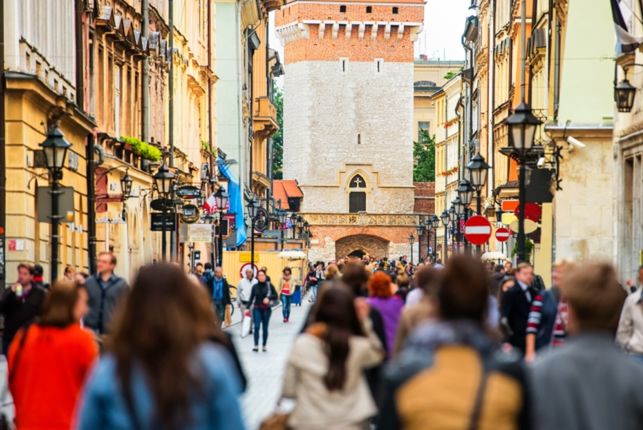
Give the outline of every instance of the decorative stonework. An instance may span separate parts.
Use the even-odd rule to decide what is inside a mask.
[[[418,223],[418,216],[413,214],[400,215],[390,214],[369,214],[365,213],[351,214],[312,214],[308,213],[303,215],[306,220],[312,225],[343,226],[350,226],[354,225],[365,226],[416,226]]]

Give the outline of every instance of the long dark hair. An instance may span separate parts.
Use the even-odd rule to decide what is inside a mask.
[[[216,334],[213,310],[202,304],[209,299],[203,289],[195,287],[179,267],[164,263],[157,263],[141,268],[125,301],[117,314],[113,335],[109,347],[116,359],[118,376],[126,398],[130,396],[133,368],[141,366],[155,403],[155,414],[153,422],[168,430],[178,430],[191,421],[190,411],[190,401],[202,391],[201,379],[191,364],[191,358],[198,346]]]
[[[328,371],[324,378],[324,384],[329,391],[340,390],[344,387],[347,375],[346,362],[351,349],[349,343],[351,335],[365,336],[355,308],[354,297],[349,288],[338,282],[334,282],[324,288],[320,294],[314,310],[314,322],[325,324],[326,328],[323,338],[329,362]]]

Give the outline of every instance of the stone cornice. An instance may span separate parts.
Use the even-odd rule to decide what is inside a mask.
[[[419,217],[415,214],[376,214],[360,213],[350,214],[328,213],[302,213],[302,215],[311,226],[403,226],[417,226],[419,222]]]

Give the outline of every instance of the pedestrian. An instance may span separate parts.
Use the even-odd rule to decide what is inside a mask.
[[[531,306],[528,321],[525,359],[532,362],[537,354],[550,347],[558,347],[563,345],[567,336],[568,328],[568,308],[567,301],[561,287],[564,276],[574,266],[569,262],[565,260],[555,263],[552,275],[552,288],[536,294]]]
[[[240,281],[237,288],[239,303],[239,307],[241,314],[241,327],[243,327],[243,323],[246,317],[246,312],[251,310],[251,306],[250,299],[253,287],[257,282],[256,278],[254,276],[254,270],[251,268],[247,268],[245,271],[245,275]],[[252,321],[251,319],[250,330],[250,334],[252,331]],[[252,318],[252,314],[250,311],[250,318]]]
[[[295,287],[294,283],[292,279],[292,271],[289,267],[285,267],[282,271],[282,276],[279,283],[279,290],[282,307],[283,323],[288,323],[289,322],[292,297],[295,291]]]
[[[626,356],[614,342],[614,333],[624,299],[624,292],[618,281],[614,268],[608,264],[594,264],[580,266],[566,273],[562,281],[562,291],[567,299],[569,310],[569,338],[565,345],[555,349],[537,359],[533,368],[536,429],[595,430],[613,429],[626,430],[639,430],[643,428],[643,366]]]
[[[364,370],[381,363],[385,355],[384,348],[373,331],[368,317],[369,309],[363,298],[356,305],[349,289],[335,281],[322,290],[313,311],[312,323],[305,332],[297,337],[287,361],[281,397],[295,399],[295,407],[289,417],[288,424],[292,429],[321,430],[331,429],[354,430],[368,429],[368,420],[378,412],[364,376]]]
[[[410,285],[411,283],[410,279],[410,275],[405,272],[396,277],[396,282],[397,288],[395,294],[402,299],[403,302],[405,302],[410,289]]]
[[[73,281],[75,280],[75,271],[73,267],[69,265],[67,265],[64,270],[64,278],[68,280]]]
[[[268,270],[266,266],[263,266],[259,269],[262,271],[266,274],[266,278],[268,282],[272,283],[270,276],[268,274]]]
[[[527,324],[532,302],[538,293],[535,288],[531,287],[533,280],[533,268],[529,263],[523,262],[518,265],[515,275],[516,282],[514,286],[506,291],[503,295],[500,303],[501,315],[501,325],[504,325],[508,331],[508,341],[513,347],[517,349],[524,355],[526,346],[526,336]]]
[[[199,262],[200,263],[196,263],[194,273],[196,276],[200,278],[203,274],[204,270],[204,266],[203,264]]]
[[[324,279],[328,281],[338,280],[341,278],[341,274],[336,264],[333,263],[328,265],[324,274]]]
[[[220,324],[225,323],[225,314],[226,306],[231,304],[230,287],[226,279],[223,275],[222,267],[216,267],[213,273],[210,268],[210,273],[208,273],[208,263],[206,263],[204,277],[206,281],[206,286],[208,290],[216,312]]]
[[[347,264],[342,275],[342,284],[348,287],[353,294],[356,306],[360,306],[358,302],[368,296],[368,282],[371,276],[369,271],[361,264]],[[380,396],[381,388],[380,386],[383,369],[383,364],[381,363],[365,369],[365,373],[368,385],[374,400],[378,403]],[[383,319],[379,311],[370,305],[369,310],[368,318],[373,331],[382,345],[386,345],[386,336]],[[311,316],[308,320],[312,320],[312,311]]]
[[[15,411],[14,402],[8,386],[8,366],[6,358],[4,355],[0,355],[0,429],[8,430],[13,428],[11,423],[14,423]]]
[[[86,285],[86,282],[89,277],[88,273],[81,271],[79,271],[74,274],[74,283],[75,281],[77,285],[82,285],[82,286]]]
[[[384,405],[380,413],[379,430],[449,429],[528,429],[530,415],[526,371],[517,354],[505,354],[486,333],[485,320],[488,303],[488,275],[482,262],[466,256],[453,255],[441,275],[437,292],[439,321],[425,322],[413,332],[399,356],[390,364],[387,374]],[[551,427],[559,430],[566,427]]]
[[[262,335],[262,351],[267,353],[267,343],[269,331],[268,331],[271,314],[272,312],[271,303],[279,298],[274,286],[267,280],[267,275],[263,270],[259,270],[257,274],[257,284],[254,285],[251,292],[250,303],[253,307],[252,316],[254,324],[254,344],[253,351],[257,353],[259,342],[259,332],[261,327]]]
[[[626,300],[621,315],[616,338],[619,345],[623,347],[625,351],[643,363],[643,288],[640,287],[629,295]],[[643,286],[643,265],[638,270],[638,283]]]
[[[395,338],[402,310],[404,306],[403,300],[398,296],[394,294],[391,278],[385,272],[376,272],[370,279],[368,285],[369,295],[368,304],[379,311],[383,319],[386,336],[386,349],[388,357],[392,356],[394,350]]]
[[[230,356],[223,346],[214,344],[210,339],[221,329],[216,326],[211,306],[204,306],[205,298],[203,291],[195,288],[182,270],[172,264],[160,263],[142,267],[137,274],[130,293],[124,302],[114,327],[107,354],[102,357],[86,386],[78,417],[77,430],[155,429],[172,430],[240,430],[245,428],[239,405],[240,384]]]
[[[33,267],[33,284],[37,286],[46,290],[48,290],[50,286],[49,284],[44,282],[44,270],[41,264],[35,264]]]
[[[87,307],[87,294],[81,295],[78,287],[70,280],[60,280],[55,282],[44,302],[42,314],[35,323],[25,327],[18,333],[9,351],[9,383],[15,406],[15,421],[17,430],[29,429],[69,430],[72,426],[74,413],[85,381],[94,362],[98,355],[97,345],[91,332],[80,327],[80,321]]]
[[[313,303],[316,299],[319,287],[325,278],[324,275],[324,263],[320,261],[315,263],[313,271],[307,277],[308,281],[308,285],[311,290],[310,302]]]
[[[430,266],[426,266],[417,271],[414,278],[417,286],[413,291],[418,290],[423,292],[419,300],[416,304],[406,305],[402,312],[395,337],[393,355],[397,355],[402,351],[407,339],[416,327],[428,320],[434,320],[438,317],[437,302],[437,291],[440,272],[436,269]]]
[[[44,300],[46,296],[46,291],[33,283],[33,268],[29,265],[25,263],[20,263],[17,268],[18,276],[17,282],[11,285],[3,291],[0,297],[0,314],[4,315],[3,348],[2,353],[6,355],[9,349],[9,345],[18,331],[24,326],[29,324],[40,314]]]
[[[109,252],[102,252],[98,254],[97,263],[97,274],[89,277],[86,281],[86,285],[89,296],[89,303],[90,311],[84,319],[84,325],[95,332],[101,338],[110,333],[112,319],[116,308],[119,303],[128,290],[128,286],[125,280],[114,273],[117,262],[117,260],[113,253]]]

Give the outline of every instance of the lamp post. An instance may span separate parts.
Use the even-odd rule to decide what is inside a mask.
[[[427,217],[424,221],[424,225],[426,233],[427,239],[426,258],[430,259],[431,253],[431,231],[432,225],[431,220],[431,216],[427,216]]]
[[[299,238],[301,239],[303,236],[304,218],[298,215],[296,220],[296,224],[297,230],[299,233]]]
[[[618,111],[622,113],[628,113],[632,110],[637,89],[631,84],[627,78],[625,78],[616,85],[614,89],[615,95],[615,99],[617,106]]]
[[[258,201],[253,198],[248,203],[248,209],[251,220],[251,267],[254,272],[254,257],[255,243],[254,236],[256,217],[257,217],[260,204]]]
[[[160,196],[163,200],[162,211],[162,260],[166,262],[167,254],[167,240],[166,236],[167,214],[168,207],[167,202],[169,198],[173,183],[175,179],[175,175],[169,168],[165,162],[163,163],[153,177],[155,186]]]
[[[424,226],[422,222],[420,222],[417,227],[418,241],[418,261],[420,262],[422,259],[422,251],[421,253],[422,245],[422,236],[424,232]]]
[[[449,215],[451,227],[452,235],[452,240],[454,244],[454,252],[459,252],[459,235],[458,216],[455,205],[455,201],[452,201],[451,205],[449,209]]]
[[[433,262],[437,261],[437,233],[440,223],[440,219],[437,215],[433,215],[431,219],[431,225],[433,229],[434,240],[433,255]]]
[[[461,200],[459,196],[457,196],[453,203],[457,217],[456,218],[457,229],[458,241],[458,245],[460,248],[460,243],[464,242],[464,237],[463,232],[461,229],[461,221],[464,217],[465,210],[466,208],[464,204]]]
[[[413,234],[411,233],[408,238],[408,239],[410,246],[410,260],[411,264],[413,264],[414,258],[414,246],[415,238]]]
[[[215,201],[217,206],[217,210],[219,214],[219,219],[217,249],[217,266],[222,267],[223,245],[223,222],[225,214],[227,211],[229,197],[226,191],[223,187],[219,187],[219,188],[215,194]]]
[[[284,246],[284,230],[286,222],[288,216],[286,212],[282,210],[278,210],[277,214],[278,216],[279,221],[280,237],[280,248],[283,252]]]
[[[467,166],[467,169],[469,173],[469,181],[476,193],[477,202],[476,209],[477,214],[481,215],[482,210],[481,197],[481,192],[487,180],[488,170],[490,167],[486,162],[483,156],[478,152],[470,161]]]
[[[67,152],[71,145],[65,138],[59,127],[55,125],[49,128],[46,139],[41,145],[45,155],[47,167],[50,173],[51,187],[51,213],[50,217],[51,223],[51,269],[50,274],[52,286],[57,277],[58,267],[59,224],[62,217],[59,213],[59,182],[63,176],[62,171]]]
[[[448,258],[448,227],[450,222],[450,218],[448,210],[444,210],[440,216],[442,223],[444,227],[444,261],[446,262]]]
[[[126,200],[131,197],[131,193],[133,184],[133,180],[129,175],[129,169],[127,169],[124,176],[121,178],[120,182],[122,194],[122,200]]]
[[[469,217],[469,208],[472,200],[473,194],[475,190],[471,184],[468,180],[464,179],[465,180],[461,180],[456,191],[461,202],[463,207],[464,218],[465,223]],[[465,250],[469,250],[469,243],[465,237],[464,242],[465,246]]]
[[[525,261],[526,257],[525,252],[526,238],[524,226],[525,216],[526,190],[526,159],[532,148],[537,127],[542,124],[540,120],[534,116],[530,107],[523,101],[516,109],[513,115],[507,118],[506,122],[509,128],[509,141],[519,159],[519,211],[518,215],[519,227],[517,242],[518,242],[518,257],[519,261]]]

